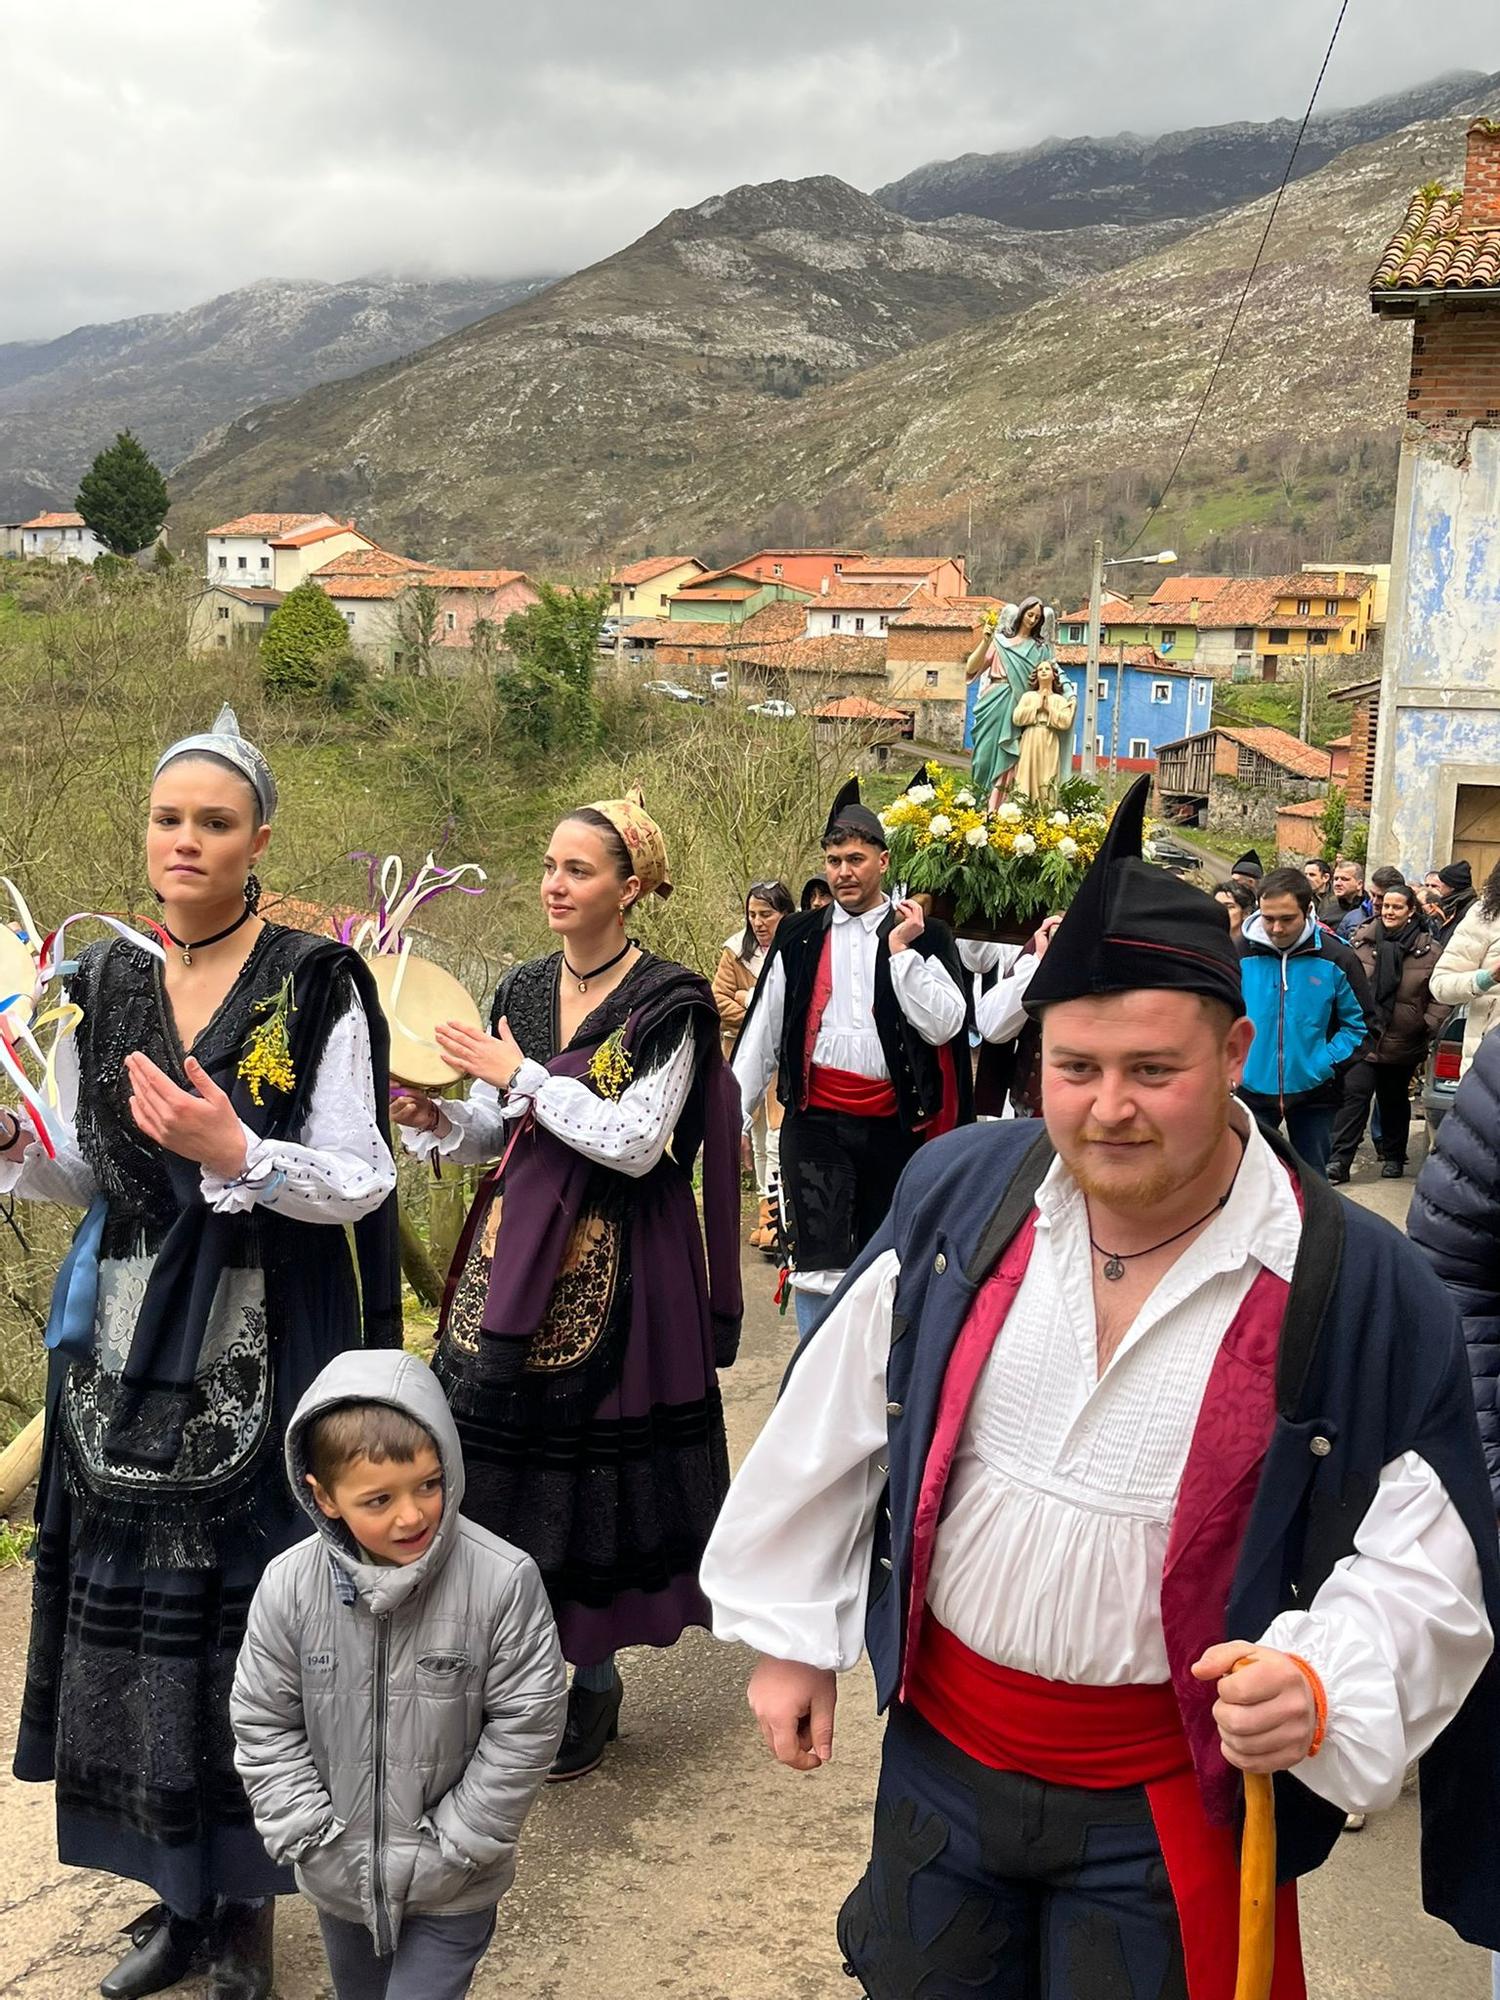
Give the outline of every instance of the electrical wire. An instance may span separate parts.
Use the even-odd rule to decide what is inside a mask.
[[[1342,0],[1339,11],[1303,117],[1250,268],[1210,376],[1173,468],[1159,495],[1124,553],[1131,554],[1165,503],[1186,458],[1218,380],[1269,239],[1301,145],[1314,110],[1350,1]]]

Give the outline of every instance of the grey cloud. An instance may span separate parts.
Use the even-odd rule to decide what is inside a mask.
[[[674,0],[554,0],[550,7],[454,0],[245,0],[231,11],[171,0],[130,11],[78,0],[69,8],[35,9],[9,26],[0,104],[11,186],[0,337],[49,337],[79,322],[184,306],[262,276],[341,278],[372,270],[512,276],[575,268],[619,248],[671,210],[743,182],[828,172],[868,189],[929,159],[1030,144],[1046,136],[1139,131],[1299,114],[1333,20],[1334,0],[1034,0],[960,0],[924,9],[907,0],[769,0],[737,11]],[[1407,86],[1444,65],[1500,69],[1500,18],[1492,0],[1448,0],[1440,57],[1414,58],[1407,0],[1362,0],[1351,10],[1324,92],[1329,108]]]

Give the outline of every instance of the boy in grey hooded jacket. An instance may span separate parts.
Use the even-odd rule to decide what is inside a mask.
[[[298,1883],[318,1909],[339,2000],[443,2000],[463,1995],[493,1931],[497,1901],[511,1884],[520,1829],[555,1755],[566,1715],[566,1674],[540,1573],[527,1555],[460,1516],[465,1477],[457,1433],[439,1385],[423,1362],[396,1351],[350,1351],[333,1360],[304,1396],[286,1433],[286,1464],[294,1491],[319,1531],[272,1562],[255,1593],[231,1697],[236,1763],[268,1853],[295,1866]]]

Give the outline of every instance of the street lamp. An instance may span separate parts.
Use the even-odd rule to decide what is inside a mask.
[[[1097,777],[1098,761],[1097,750],[1099,675],[1102,599],[1104,572],[1107,568],[1143,564],[1167,566],[1177,562],[1176,551],[1167,548],[1148,556],[1105,559],[1102,539],[1094,540],[1089,617],[1081,770],[1086,777]],[[1116,688],[1116,701],[1122,698],[1121,688]]]

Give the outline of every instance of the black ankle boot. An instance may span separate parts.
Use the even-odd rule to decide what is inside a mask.
[[[208,1990],[209,2000],[269,2000],[272,1990],[273,1962],[274,1899],[257,1904],[222,1901],[215,1927],[214,1948]]]
[[[178,1916],[165,1905],[157,1903],[122,1930],[131,1940],[131,1947],[110,1974],[101,1982],[99,1991],[109,2000],[134,2000],[163,1991],[183,1979],[200,1959],[208,1938],[205,1924]]]
[[[623,1686],[617,1670],[610,1690],[599,1692],[580,1688],[575,1681],[570,1689],[567,1718],[560,1748],[548,1776],[548,1783],[562,1782],[581,1777],[594,1770],[602,1761],[607,1745],[618,1737],[618,1718],[623,1695]]]

